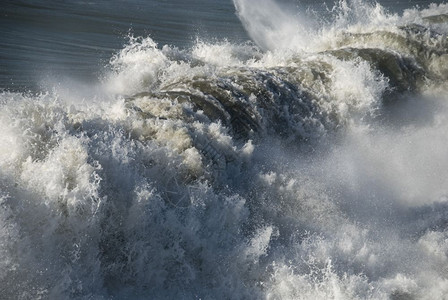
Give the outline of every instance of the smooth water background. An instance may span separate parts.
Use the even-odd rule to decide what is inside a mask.
[[[197,39],[210,42],[226,39],[233,43],[241,43],[249,39],[235,12],[233,2],[229,0],[173,0],[169,1],[155,0],[108,1],[102,0],[80,1],[55,1],[7,0],[0,4],[0,89],[17,90],[35,90],[49,82],[59,82],[66,79],[88,82],[100,78],[112,55],[122,48],[126,42],[126,38],[130,33],[136,36],[149,36],[160,45],[168,44],[182,48],[191,47]],[[313,9],[320,15],[325,15],[325,7],[330,8],[334,5],[332,1],[312,1],[282,0],[281,2],[297,12]],[[402,0],[383,0],[379,2],[388,10],[401,14],[404,9],[416,6],[425,7],[431,2],[437,3],[442,1]]]
[[[192,44],[197,36],[208,38],[227,38],[240,41],[247,38],[242,27],[234,13],[232,1],[197,1],[143,1],[139,0],[127,1],[95,1],[7,1],[1,3],[0,36],[0,87],[29,86],[39,82],[47,76],[66,75],[73,76],[81,80],[89,80],[97,77],[98,73],[107,62],[114,51],[121,49],[129,32],[135,35],[152,36],[159,44],[170,44],[182,47]]]

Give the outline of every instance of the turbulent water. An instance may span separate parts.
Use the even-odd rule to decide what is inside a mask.
[[[130,37],[125,47],[113,56],[99,83],[83,84],[75,81],[55,84],[40,92],[15,92],[6,88],[0,96],[0,299],[448,299],[448,5],[442,3],[391,14],[380,5],[355,1],[341,2],[321,18],[311,11],[296,13],[274,0],[234,0],[236,13],[252,41],[237,43],[224,40],[209,42],[198,39],[192,47],[161,46],[149,37]]]

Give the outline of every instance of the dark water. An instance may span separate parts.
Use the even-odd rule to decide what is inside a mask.
[[[161,45],[167,44],[179,47],[191,47],[197,39],[208,41],[227,39],[232,42],[242,42],[249,39],[236,14],[231,0],[195,0],[181,1],[177,0],[167,1],[158,0],[141,1],[137,0],[127,1],[45,1],[3,0],[0,9],[0,89],[25,90],[38,88],[42,83],[55,78],[68,77],[84,82],[95,80],[100,76],[113,53],[122,48],[127,36],[131,33],[136,36],[150,36]],[[330,1],[324,2],[283,0],[292,10],[301,11],[312,9],[324,14],[326,8],[330,8],[335,4]],[[380,1],[386,9],[400,14],[406,8],[417,6],[425,7],[430,2],[419,0]]]
[[[160,44],[170,44],[182,47],[191,46],[197,37],[208,39],[227,39],[241,41],[247,38],[241,25],[234,12],[233,4],[229,1],[99,1],[7,1],[1,3],[0,43],[1,67],[0,87],[7,88],[33,86],[47,76],[69,75],[81,80],[93,80],[107,63],[113,52],[121,48],[125,42],[125,38],[129,33],[145,36],[150,35]]]

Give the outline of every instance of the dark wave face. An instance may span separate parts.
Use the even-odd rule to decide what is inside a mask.
[[[156,44],[155,38],[130,36],[124,48],[113,54],[98,80],[87,83],[72,79],[47,79],[37,92],[17,92],[12,86],[0,95],[0,292],[5,299],[416,299],[444,299],[448,293],[448,140],[446,134],[448,127],[448,5],[438,4],[392,13],[380,5],[356,1],[342,2],[326,12],[297,11],[287,2],[235,0],[232,7],[246,31],[226,40],[197,39],[188,44],[175,34],[171,36],[184,46]],[[103,5],[95,2],[81,3],[69,14],[87,16],[85,25],[92,21],[83,5]],[[116,16],[119,4],[103,12],[107,20],[127,23]],[[23,7],[50,15],[48,6],[19,4]],[[74,60],[63,63],[76,65],[76,50],[67,46]],[[169,3],[153,1],[154,7],[167,7]],[[238,40],[247,34],[251,41]],[[16,4],[6,6],[11,13]],[[198,14],[205,17],[205,6]],[[231,19],[223,13],[221,21]],[[161,31],[174,27],[159,26]]]

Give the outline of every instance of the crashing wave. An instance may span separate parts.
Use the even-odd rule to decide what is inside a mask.
[[[442,299],[448,290],[448,242],[446,205],[448,162],[446,158],[446,85],[448,70],[446,5],[432,6],[426,10],[411,9],[400,16],[387,14],[380,6],[343,2],[332,25],[289,38],[288,22],[277,23],[275,17],[295,18],[271,1],[264,1],[255,9],[249,0],[235,2],[238,13],[250,32],[263,18],[251,16],[276,12],[267,36],[249,32],[258,45],[198,42],[192,49],[181,50],[171,46],[158,47],[151,38],[135,38],[111,60],[111,71],[101,85],[102,93],[88,99],[60,90],[39,94],[1,93],[0,115],[0,284],[4,298],[98,298],[229,298],[236,299],[281,298],[308,299],[399,299],[403,298]],[[270,40],[279,29],[286,41]],[[303,36],[314,38],[304,47]]]

